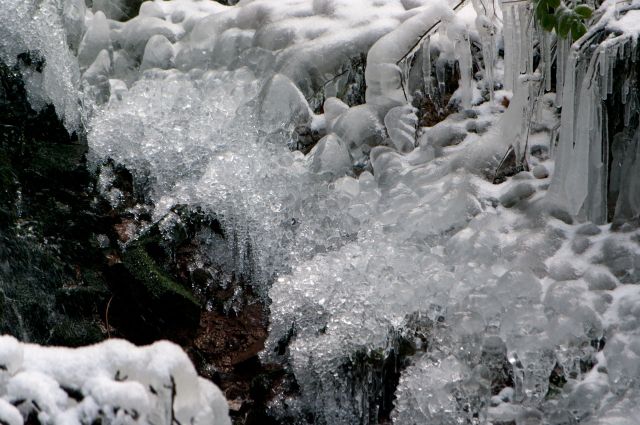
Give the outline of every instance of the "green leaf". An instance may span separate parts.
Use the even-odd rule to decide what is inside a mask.
[[[558,24],[556,29],[559,36],[563,38],[566,38],[571,28],[573,20],[570,14],[563,13],[558,20]]]
[[[538,21],[541,21],[544,17],[548,15],[547,7],[545,3],[543,2],[539,2],[535,8],[535,14]]]
[[[580,17],[584,19],[590,19],[593,13],[593,9],[589,6],[584,4],[579,4],[581,5],[577,5],[574,9],[574,12]]]
[[[542,28],[546,31],[552,31],[556,24],[557,23],[556,18],[554,15],[544,15],[540,20],[540,24]]]
[[[578,21],[574,21],[571,27],[571,32],[574,40],[578,40],[581,37],[587,32],[587,28],[582,22]]]
[[[559,7],[561,2],[561,0],[548,0],[548,5],[554,9]]]

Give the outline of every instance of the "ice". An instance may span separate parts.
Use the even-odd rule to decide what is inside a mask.
[[[102,50],[88,69],[84,73],[82,78],[86,90],[91,90],[93,99],[100,103],[104,103],[108,99],[110,92],[109,77],[111,66],[111,62],[108,50]]]
[[[406,153],[412,151],[415,145],[415,135],[418,119],[415,113],[415,108],[406,105],[393,108],[386,114],[384,120],[387,131],[395,148],[400,152]]]
[[[84,0],[67,0],[63,6],[63,24],[66,31],[67,39],[69,46],[73,52],[77,52],[86,29],[85,21],[85,17],[87,10]]]
[[[173,61],[174,53],[173,45],[171,43],[165,36],[158,34],[153,36],[152,36],[146,44],[140,67],[140,71],[153,68],[167,69],[171,67]]]
[[[99,53],[103,50],[111,51],[111,40],[109,24],[106,17],[102,11],[97,11],[90,22],[78,49],[78,61],[82,69],[86,69],[92,64]]]
[[[263,87],[259,97],[258,114],[265,128],[275,131],[282,129],[291,131],[293,127],[300,125],[310,124],[312,113],[304,96],[296,86],[285,76],[276,73]]]
[[[160,341],[146,347],[138,347],[121,340],[110,340],[96,345],[74,349],[41,346],[18,343],[13,337],[2,336],[0,357],[8,367],[4,370],[0,387],[0,416],[9,423],[22,423],[22,419],[34,411],[41,423],[79,424],[98,420],[113,423],[169,424],[176,420],[187,423],[216,425],[230,423],[227,404],[220,390],[211,383],[198,377],[188,357],[180,347],[167,341]],[[67,391],[76,391],[83,396],[77,401],[69,397]],[[16,416],[17,411],[6,406],[7,402],[16,405],[20,413]]]
[[[311,158],[310,169],[319,175],[330,178],[340,177],[351,172],[352,166],[352,160],[346,145],[340,138],[333,134],[331,134],[320,140],[310,153]]]
[[[383,37],[372,46],[367,57],[367,64],[365,77],[367,82],[367,91],[366,95],[367,103],[380,106],[386,111],[393,107],[406,103],[409,99],[406,89],[403,85],[401,69],[398,64],[405,55],[410,53],[415,47],[417,41],[432,27],[443,20],[451,20],[454,16],[453,12],[445,2],[435,2],[429,4],[424,10],[406,21],[394,31]]]
[[[147,42],[155,35],[161,35],[168,39],[172,43],[176,41],[184,35],[184,29],[180,26],[155,17],[147,17],[139,16],[126,22],[116,37],[126,51],[134,58],[142,58]]]
[[[386,137],[386,131],[383,123],[379,116],[377,109],[368,105],[358,105],[347,110],[336,120],[332,127],[333,132],[341,138],[347,146],[354,160],[362,166],[366,164],[371,148],[381,144]]]
[[[48,0],[36,3],[17,0],[6,0],[0,9],[0,20],[3,24],[0,28],[0,57],[10,68],[18,64],[17,55],[29,53],[36,62],[42,60],[44,64],[42,72],[23,67],[19,70],[22,73],[29,101],[33,109],[39,111],[47,104],[53,104],[57,114],[63,121],[67,130],[71,133],[78,130],[80,124],[79,91],[79,76],[78,65],[67,44],[63,17],[56,1]],[[77,33],[78,28],[71,28]]]
[[[496,37],[498,33],[498,27],[500,22],[494,1],[474,0],[472,4],[477,15],[475,25],[479,33],[482,47],[485,74],[484,79],[488,87],[491,101],[494,97],[494,89],[495,81],[494,72],[496,53]]]
[[[339,99],[334,97],[329,97],[331,98],[326,99],[323,106],[325,118],[327,126],[327,130],[332,130],[336,120],[350,107]]]

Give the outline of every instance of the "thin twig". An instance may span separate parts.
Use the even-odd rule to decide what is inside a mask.
[[[112,295],[109,300],[106,307],[105,316],[105,322],[107,331],[108,339],[111,339],[110,329],[109,320],[109,311],[110,305],[114,297],[114,295]]]

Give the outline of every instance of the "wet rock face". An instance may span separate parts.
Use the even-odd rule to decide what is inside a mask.
[[[97,342],[103,338],[100,328],[99,312],[107,294],[106,286],[100,276],[94,273],[97,248],[92,241],[90,228],[99,227],[99,218],[91,204],[92,178],[85,165],[86,143],[81,135],[68,133],[51,105],[40,111],[34,111],[28,102],[20,70],[27,69],[31,72],[42,72],[46,64],[37,52],[24,52],[18,56],[18,63],[13,69],[0,62],[0,265],[0,289],[3,301],[0,318],[0,332],[13,334],[23,339],[41,343],[75,345]]]

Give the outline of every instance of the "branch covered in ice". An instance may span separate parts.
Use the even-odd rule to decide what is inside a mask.
[[[420,13],[406,21],[395,30],[381,38],[373,45],[368,54],[365,75],[367,85],[366,96],[367,103],[381,106],[387,109],[405,104],[408,100],[402,85],[402,72],[398,64],[408,52],[410,52],[424,35],[425,31],[441,22],[453,19],[455,15],[452,9],[444,2],[437,1],[427,7]]]
[[[169,341],[160,341],[148,346],[138,347],[123,340],[109,340],[99,344],[75,349],[56,347],[45,347],[21,343],[11,336],[0,336],[0,423],[19,425],[30,415],[36,415],[40,423],[78,425],[100,421],[105,424],[143,424],[166,425],[178,424],[221,425],[230,424],[227,403],[221,392],[214,384],[198,376],[190,360],[181,348]]]

